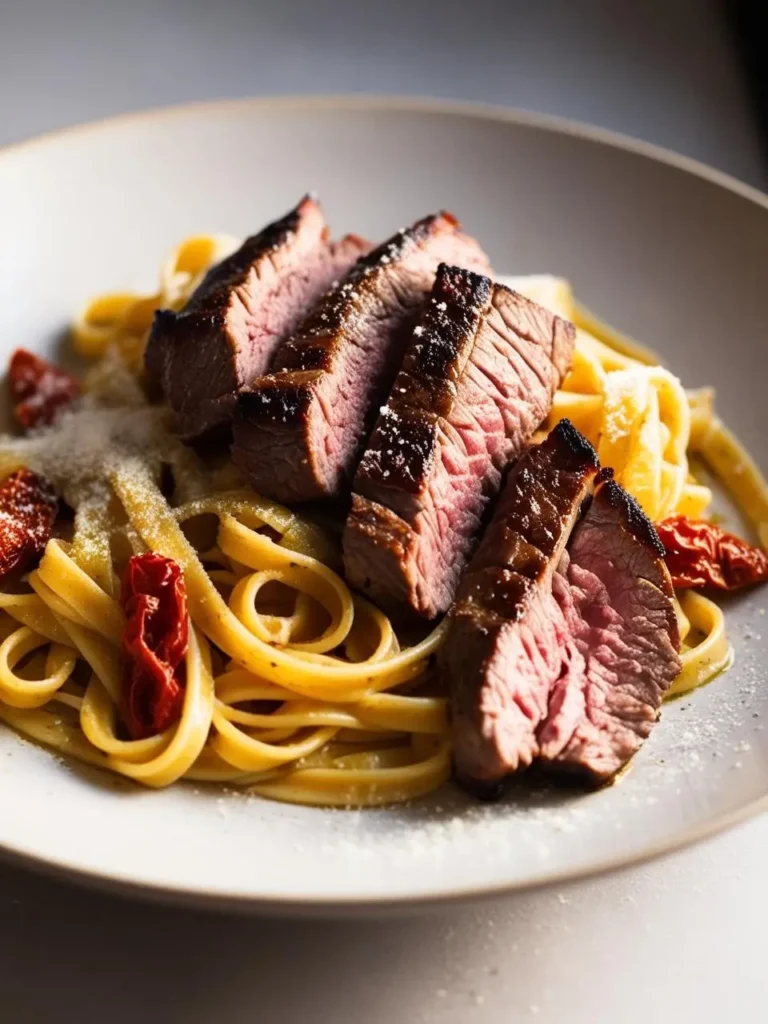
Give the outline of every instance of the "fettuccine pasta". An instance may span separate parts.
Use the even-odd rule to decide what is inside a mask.
[[[163,266],[157,291],[150,295],[119,293],[97,297],[72,326],[75,348],[96,361],[85,382],[89,393],[82,413],[100,444],[78,459],[65,435],[51,448],[51,434],[1,442],[0,470],[28,466],[46,475],[76,512],[70,539],[51,538],[39,565],[21,586],[0,594],[0,718],[26,736],[73,757],[155,788],[184,779],[238,786],[271,798],[308,804],[368,806],[407,800],[432,791],[448,778],[451,759],[446,702],[431,667],[446,630],[442,623],[422,635],[403,637],[381,611],[351,591],[339,573],[338,545],[317,524],[242,487],[231,467],[208,467],[174,437],[163,411],[147,405],[138,382],[145,339],[156,307],[180,309],[210,266],[239,245],[229,236],[201,236],[184,241]],[[508,280],[512,286],[577,323],[577,343],[572,367],[555,399],[547,429],[566,416],[595,446],[600,457],[655,521],[675,513],[703,516],[713,496],[691,473],[690,455],[703,457],[749,513],[764,545],[768,542],[768,490],[754,463],[715,416],[711,391],[686,392],[653,354],[611,331],[575,302],[566,281],[543,276]],[[118,598],[120,574],[128,557],[148,550],[174,560],[184,573],[190,621],[183,703],[179,720],[160,734],[130,740],[120,726],[121,644],[125,622]],[[721,609],[698,593],[686,592],[677,603],[683,641],[683,670],[671,693],[687,692],[727,667],[732,657]],[[169,466],[175,483],[169,499],[160,482]]]
[[[76,352],[88,358],[102,357],[110,348],[118,352],[123,362],[137,372],[140,368],[146,335],[151,325],[155,310],[159,308],[178,310],[183,306],[202,280],[209,268],[236,250],[241,245],[241,239],[225,234],[192,236],[182,242],[161,266],[157,292],[147,295],[129,292],[120,292],[101,295],[89,302],[76,318],[72,326],[72,338]]]

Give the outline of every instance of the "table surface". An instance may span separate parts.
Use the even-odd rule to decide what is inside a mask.
[[[768,980],[758,928],[768,906],[764,851],[768,845],[768,818],[760,818],[693,850],[609,877],[457,910],[375,922],[266,921],[158,907],[89,892],[12,868],[0,867],[0,988],[4,1022],[188,1022],[192,1024],[282,1021],[451,1022],[600,1022],[764,1020]],[[663,0],[628,6],[605,0],[543,0],[536,4],[480,0],[394,0],[374,7],[355,0],[284,0],[278,5],[249,0],[137,0],[117,6],[94,0],[0,0],[0,143],[129,109],[201,98],[289,92],[389,92],[451,96],[523,107],[580,119],[665,144],[764,187],[766,174],[735,61],[719,26],[714,3],[703,0]]]

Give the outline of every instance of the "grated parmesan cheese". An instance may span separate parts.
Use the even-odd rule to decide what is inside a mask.
[[[99,406],[87,395],[76,407],[60,416],[53,425],[33,432],[23,437],[0,437],[0,448],[4,459],[10,458],[44,476],[68,503],[76,508],[95,488],[104,490],[108,477],[122,457],[139,455],[151,462],[159,462],[163,439],[169,439],[166,411],[145,406],[127,407]]]
[[[136,381],[121,364],[102,367],[104,372],[88,379],[85,385],[92,389],[58,417],[53,425],[34,430],[23,436],[0,436],[0,468],[9,471],[23,465],[42,475],[73,508],[104,506],[110,497],[109,477],[119,463],[138,457],[156,475],[164,461],[175,467],[185,464],[189,474],[196,474],[198,467],[189,465],[195,457],[185,451],[172,431],[169,410],[148,405]]]

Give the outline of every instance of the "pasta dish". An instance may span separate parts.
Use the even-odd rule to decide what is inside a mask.
[[[0,718],[18,733],[65,755],[157,788],[185,779],[240,787],[274,800],[329,806],[370,806],[410,800],[437,789],[452,775],[480,790],[531,764],[573,769],[596,784],[612,778],[650,732],[662,700],[689,692],[728,668],[732,655],[717,592],[768,578],[768,490],[758,467],[716,415],[712,388],[687,390],[654,353],[614,332],[579,304],[565,279],[546,276],[497,278],[479,247],[448,214],[428,218],[375,249],[354,235],[333,243],[312,197],[246,242],[225,236],[187,238],[163,265],[155,295],[107,294],[93,300],[73,323],[71,342],[86,366],[79,378],[19,349],[8,372],[20,432],[0,438],[0,510],[6,533],[0,544]],[[710,518],[714,475],[754,527],[758,546],[739,541]],[[586,531],[599,528],[611,552],[609,570],[597,566]],[[611,574],[625,574],[637,591],[632,613],[619,604]],[[613,699],[619,693],[642,694],[642,714]]]

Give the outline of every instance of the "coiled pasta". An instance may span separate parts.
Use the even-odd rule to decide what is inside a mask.
[[[158,306],[180,309],[211,265],[238,246],[230,236],[201,236],[184,241],[162,267],[158,291],[150,296],[118,293],[97,298],[79,315],[72,330],[77,351],[98,360],[87,379],[91,402],[122,417],[101,456],[81,474],[63,473],[58,485],[76,510],[71,540],[53,539],[24,585],[0,594],[0,718],[31,739],[154,788],[185,779],[244,787],[271,798],[310,804],[368,806],[411,799],[439,787],[449,775],[451,757],[446,700],[430,667],[447,629],[443,622],[422,636],[402,638],[382,612],[351,592],[338,571],[339,553],[318,525],[239,486],[229,468],[208,469],[173,437],[163,416],[152,411],[151,431],[131,438],[132,422],[151,413],[135,380],[152,316]],[[687,392],[650,352],[610,330],[575,302],[566,281],[544,276],[508,279],[508,284],[575,321],[578,336],[572,367],[555,399],[547,427],[568,416],[654,520],[676,513],[704,515],[713,495],[691,473],[690,455],[704,458],[750,515],[764,545],[768,542],[768,489],[756,466],[714,414],[711,390]],[[180,720],[159,735],[132,741],[120,729],[121,687],[120,644],[125,621],[117,598],[121,566],[129,554],[148,550],[173,558],[184,572],[191,628]],[[689,691],[728,666],[731,656],[722,611],[709,599],[691,592],[679,595],[683,670],[670,695]],[[56,475],[43,438],[0,442],[0,467],[8,472],[22,464]],[[159,487],[163,466],[173,467],[176,500],[169,501]]]

